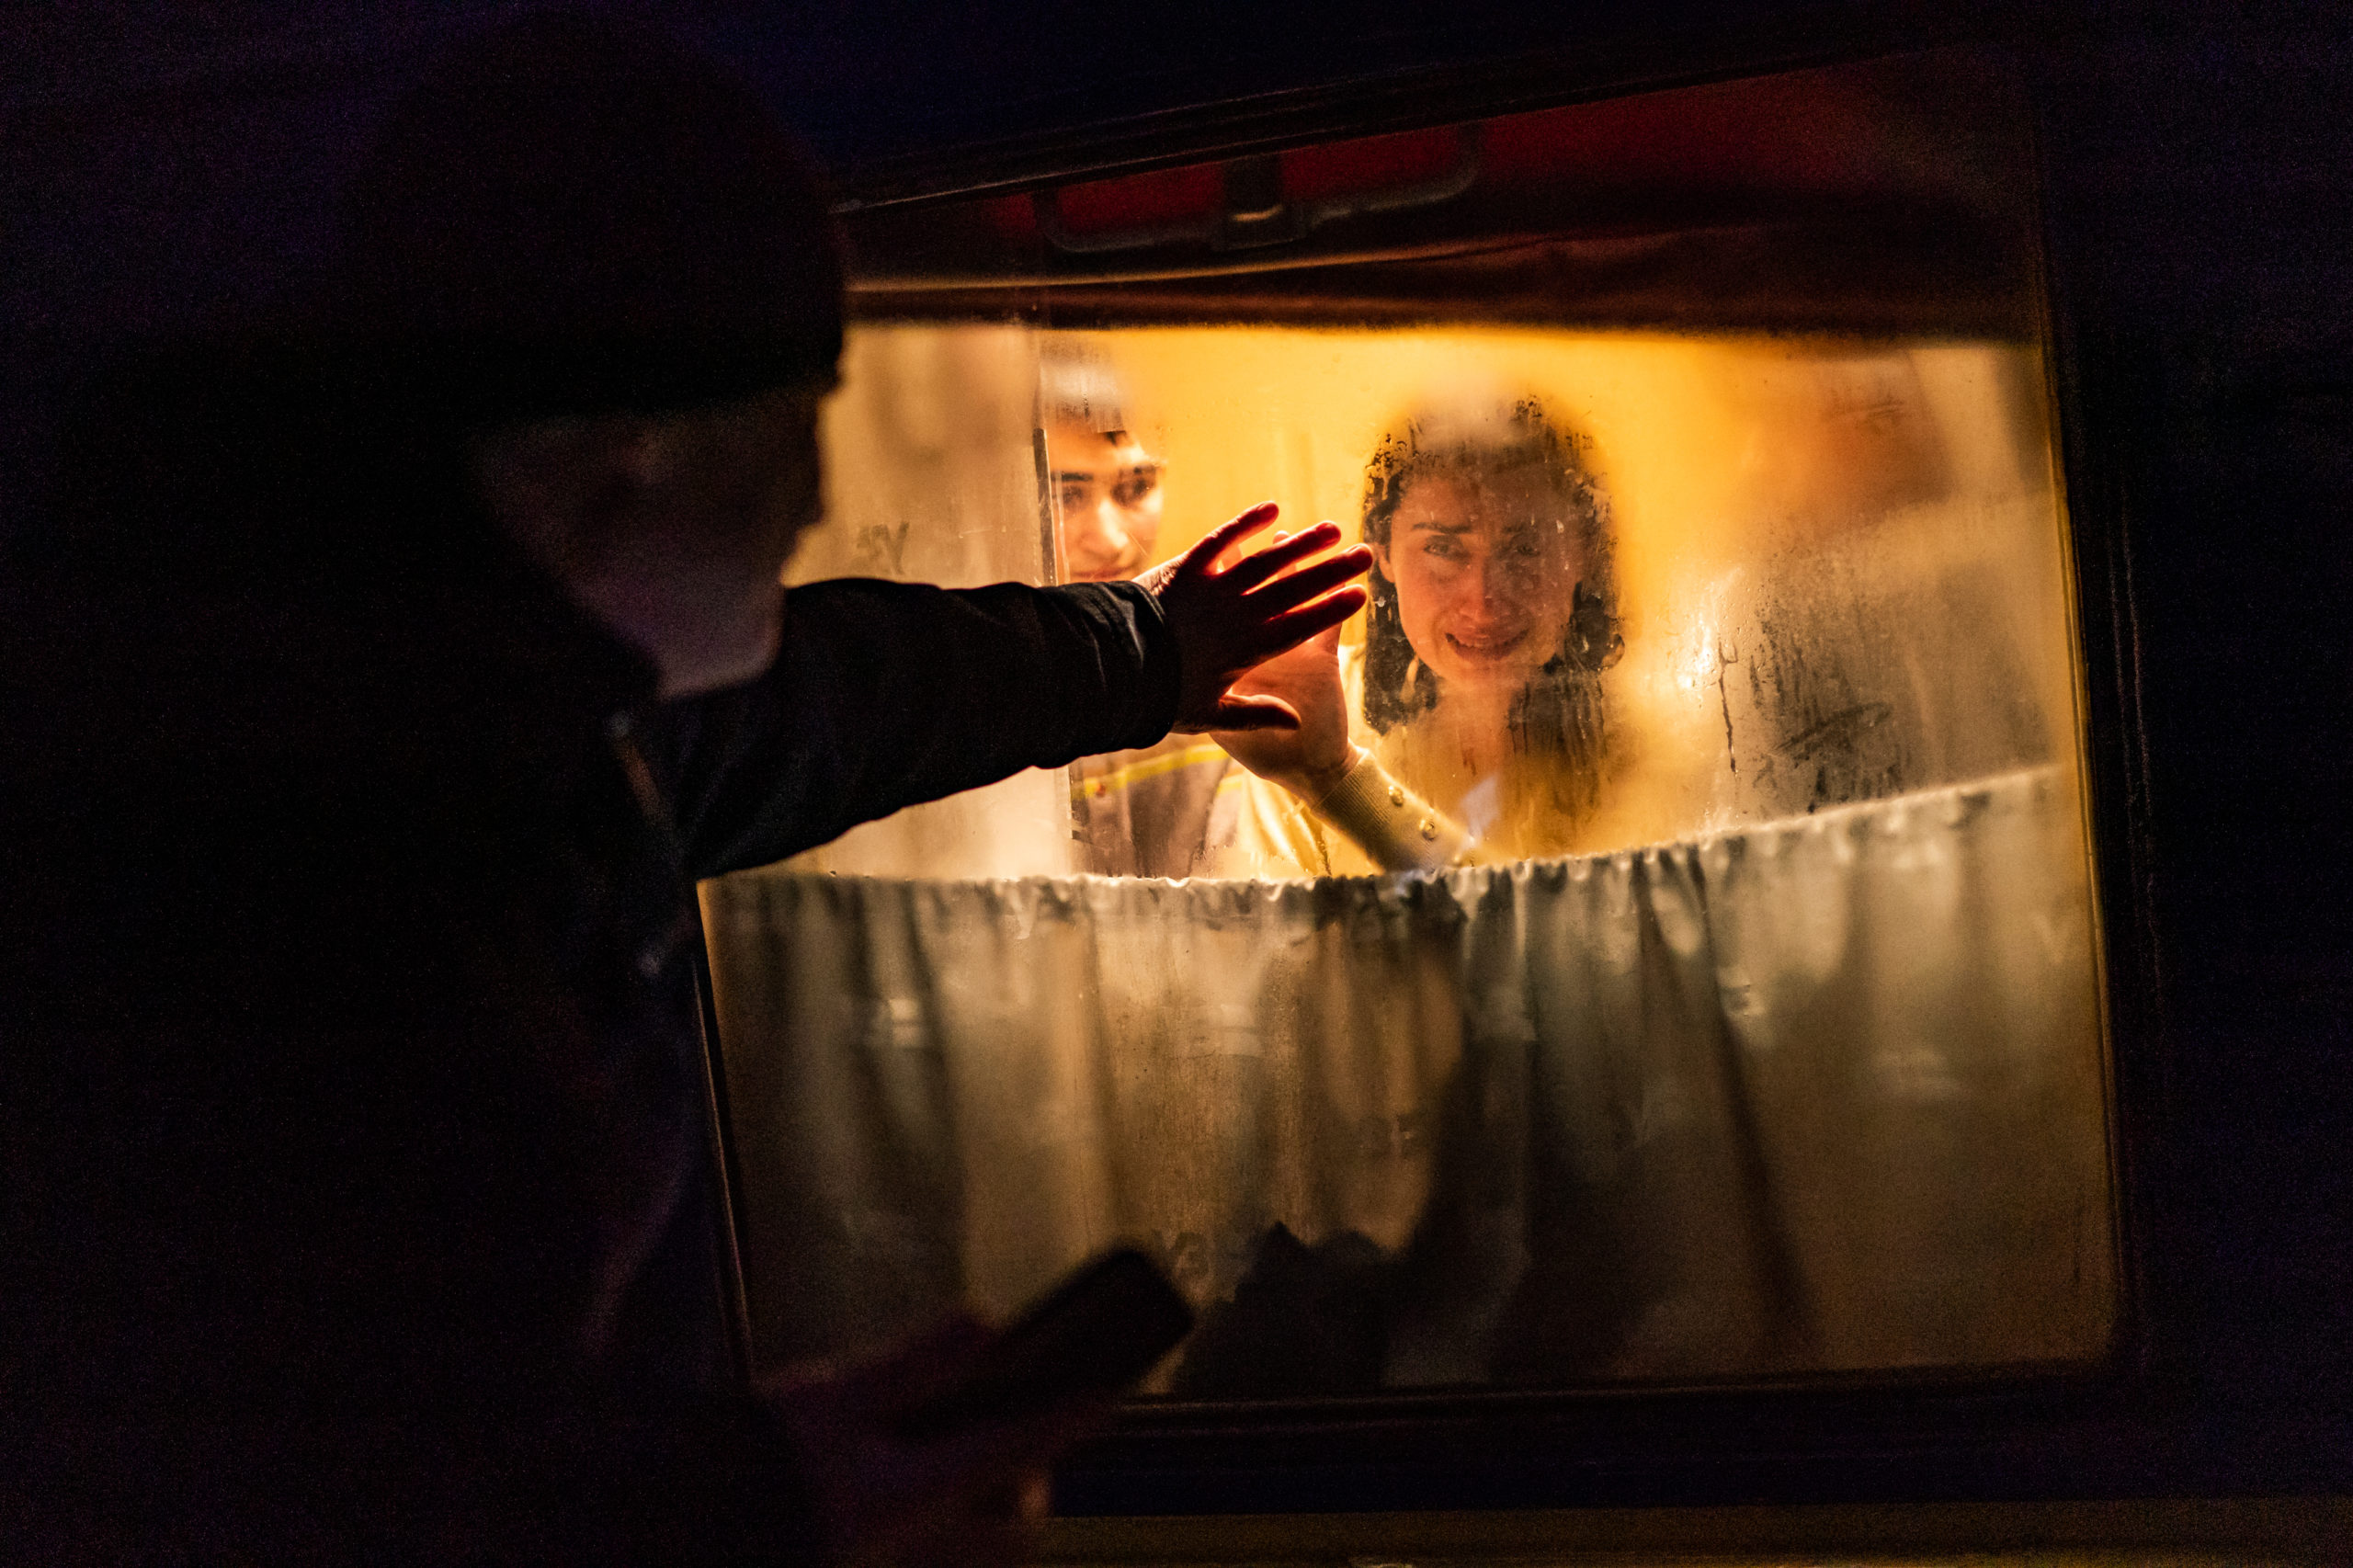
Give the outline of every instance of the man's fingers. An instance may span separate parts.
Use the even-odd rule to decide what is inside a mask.
[[[1336,525],[1326,520],[1294,535],[1278,535],[1274,541],[1263,549],[1247,555],[1219,574],[1228,585],[1246,590],[1258,585],[1298,561],[1303,560],[1337,542],[1341,535]]]
[[[1270,655],[1251,666],[1242,678],[1245,680],[1286,661],[1330,660],[1336,656],[1344,622],[1336,622],[1324,631],[1289,648]]]
[[[1185,553],[1184,562],[1188,566],[1207,571],[1221,554],[1233,545],[1270,525],[1279,513],[1276,502],[1267,501],[1248,508],[1232,519],[1213,528]]]
[[[1245,602],[1253,608],[1269,610],[1301,605],[1363,574],[1372,563],[1371,552],[1360,546],[1324,560],[1316,561],[1277,578],[1253,592]]]
[[[1254,664],[1278,655],[1319,634],[1335,628],[1363,608],[1370,597],[1365,587],[1352,583],[1314,602],[1273,616],[1262,623],[1256,640],[1262,651]]]

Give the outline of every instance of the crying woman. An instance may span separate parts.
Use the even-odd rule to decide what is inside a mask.
[[[1606,499],[1586,461],[1583,438],[1555,423],[1533,397],[1485,397],[1428,403],[1400,421],[1379,441],[1368,467],[1360,535],[1375,552],[1371,606],[1362,647],[1343,649],[1330,637],[1260,669],[1253,685],[1291,701],[1303,717],[1300,731],[1219,737],[1253,774],[1286,786],[1275,791],[1236,773],[1227,786],[1249,791],[1236,824],[1235,873],[1341,875],[1572,853],[1600,799],[1608,762],[1602,674],[1621,653]]]

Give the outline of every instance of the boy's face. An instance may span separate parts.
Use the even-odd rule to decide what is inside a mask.
[[[1102,433],[1075,419],[1055,418],[1046,427],[1047,460],[1066,578],[1079,582],[1129,578],[1151,562],[1162,520],[1161,467],[1128,432]]]
[[[745,409],[746,447],[741,457],[749,488],[744,499],[759,520],[746,537],[755,556],[745,563],[769,582],[780,582],[782,571],[803,536],[822,519],[824,511],[822,448],[819,437],[820,408],[832,389],[829,385],[784,390],[756,400]],[[736,460],[735,453],[714,453],[716,472],[725,473]],[[723,495],[712,510],[722,518],[733,509]]]
[[[666,415],[543,419],[489,433],[476,445],[475,472],[493,517],[572,597],[650,656],[660,669],[664,695],[680,695],[750,679],[775,656],[783,602],[780,572],[802,536],[823,516],[818,415],[830,381],[779,390],[734,403]]]

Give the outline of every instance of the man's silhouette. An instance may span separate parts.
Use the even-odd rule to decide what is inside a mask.
[[[961,1365],[976,1331],[958,1324],[869,1373],[745,1391],[722,1354],[708,1096],[692,1016],[690,879],[774,859],[910,802],[1188,728],[1291,722],[1280,705],[1225,695],[1235,675],[1357,608],[1356,554],[1302,567],[1322,535],[1212,573],[1213,551],[1272,519],[1261,507],[1144,582],[966,591],[854,581],[782,592],[777,574],[819,495],[814,422],[841,341],[838,271],[823,204],[790,143],[748,93],[655,38],[546,17],[491,38],[417,91],[358,186],[335,300],[300,333],[155,355],[99,384],[81,412],[44,536],[21,549],[5,592],[8,897],[0,917],[0,1161],[6,1163],[0,1385],[18,1551],[41,1559],[992,1560],[1016,1551],[1017,1497],[1080,1412],[916,1443],[895,1435],[891,1411]]]

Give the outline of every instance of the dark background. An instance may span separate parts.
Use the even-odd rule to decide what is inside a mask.
[[[1428,1407],[1414,1417],[1139,1430],[1101,1447],[1066,1478],[1066,1507],[1151,1510],[2343,1491],[2353,1485],[2353,956],[2348,955],[2348,522],[2353,522],[2353,17],[2343,6],[1947,6],[1714,0],[1308,4],[834,3],[677,6],[663,19],[740,62],[806,134],[847,202],[880,202],[1953,41],[1990,45],[2013,59],[2034,92],[2069,494],[2082,566],[2136,1327],[2114,1370],[2084,1385],[2018,1391],[1709,1395]],[[303,6],[222,2],[15,6],[0,23],[0,524],[28,528],[55,392],[107,343],[260,323],[298,294],[325,240],[336,190],[395,94],[443,44],[517,7],[327,0]]]

